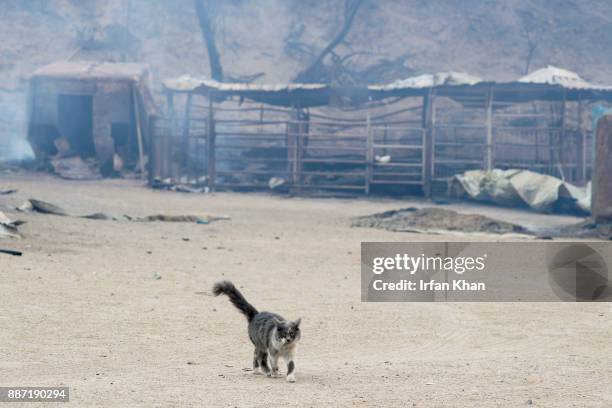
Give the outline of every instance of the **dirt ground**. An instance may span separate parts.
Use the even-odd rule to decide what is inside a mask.
[[[221,193],[196,195],[148,190],[136,181],[69,182],[43,175],[2,174],[0,186],[18,188],[16,195],[0,196],[0,209],[12,218],[26,219],[21,240],[2,239],[0,247],[23,250],[24,257],[0,256],[0,386],[70,386],[71,406],[128,407],[269,407],[273,406],[456,407],[612,407],[612,340],[611,307],[607,304],[447,303],[360,303],[360,241],[465,240],[463,235],[424,235],[351,227],[350,217],[425,203],[419,200],[286,198],[260,194]],[[263,377],[242,370],[251,366],[252,351],[244,319],[226,299],[203,295],[219,279],[232,279],[257,308],[277,312],[288,318],[302,317],[303,336],[297,358],[297,384]],[[10,209],[29,198],[45,199],[76,213],[106,212],[113,215],[200,214],[229,215],[231,220],[202,225],[194,223],[136,223],[81,219],[39,214],[20,214]],[[491,216],[531,226],[551,226],[576,219],[464,204],[444,207]],[[531,239],[526,237],[473,235],[467,239]]]

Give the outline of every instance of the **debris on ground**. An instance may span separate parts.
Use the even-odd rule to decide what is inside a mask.
[[[0,238],[4,237],[17,238],[21,238],[21,234],[19,232],[17,227],[25,223],[24,221],[16,220],[12,220],[7,217],[3,212],[0,212]]]
[[[391,156],[389,155],[376,155],[375,157],[375,161],[378,163],[385,164],[391,162]]]
[[[231,218],[227,216],[214,216],[208,215],[204,216],[190,215],[176,215],[158,214],[154,214],[156,215],[142,216],[143,217],[124,215],[127,220],[137,222],[153,222],[157,221],[166,222],[195,222],[199,224],[207,224],[214,221],[223,220],[228,220]]]
[[[549,238],[583,238],[587,239],[591,238],[595,239],[612,240],[612,223],[608,223],[598,222],[591,218],[589,218],[579,223],[553,228],[535,231],[538,236],[542,239]]]
[[[278,177],[271,177],[268,182],[268,185],[269,189],[273,190],[277,190],[286,185],[286,180],[282,178]]]
[[[206,185],[207,181],[207,177],[203,177],[189,184],[186,179],[184,183],[180,183],[176,184],[172,182],[172,180],[168,178],[163,180],[156,176],[151,183],[151,188],[155,189],[179,192],[188,193],[208,193],[210,188]]]
[[[17,192],[17,190],[15,189],[0,189],[0,195],[7,195],[12,194]]]
[[[50,203],[40,200],[31,198],[27,200],[23,204],[16,208],[18,211],[27,212],[37,212],[45,214],[49,214],[63,216],[67,216],[68,214],[64,209],[60,207]]]
[[[54,204],[44,201],[36,199],[29,199],[17,208],[18,211],[27,212],[37,212],[45,214],[49,214],[63,216],[70,216],[87,219],[96,220],[107,220],[118,221],[119,219],[105,213],[98,212],[85,215],[76,215],[70,214],[62,208]],[[145,216],[133,216],[125,214],[123,218],[128,221],[135,222],[153,222],[157,221],[164,222],[192,222],[200,224],[208,224],[215,221],[222,220],[229,220],[230,216],[196,215],[179,215],[157,214]]]
[[[73,180],[91,180],[100,179],[101,175],[97,164],[94,160],[90,159],[86,161],[77,156],[72,157],[58,157],[51,159],[51,165],[56,174],[63,178]]]
[[[433,233],[453,231],[469,233],[477,232],[499,234],[515,233],[530,234],[528,230],[518,225],[493,219],[488,217],[476,214],[462,214],[452,210],[429,207],[421,209],[411,207],[402,209],[388,211],[367,216],[353,218],[352,227],[359,227],[378,228],[401,232]]]
[[[115,221],[118,219],[115,217],[113,217],[103,213],[98,212],[96,213],[80,216],[80,218],[96,220],[111,220]]]
[[[511,207],[528,207],[541,212],[548,212],[571,213],[585,215],[590,213],[591,197],[591,183],[582,188],[555,177],[526,170],[512,169],[507,170],[495,169],[490,171],[478,170],[469,171],[454,176],[449,185],[449,194],[454,197],[463,198]]]
[[[23,253],[22,252],[8,249],[4,249],[0,248],[0,253],[2,253],[14,256],[22,256]]]

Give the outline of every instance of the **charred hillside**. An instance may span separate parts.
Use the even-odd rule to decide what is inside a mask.
[[[612,43],[607,40],[612,32],[612,6],[608,3],[589,0],[522,1],[510,0],[504,2],[467,0],[450,0],[431,2],[423,0],[399,1],[284,0],[228,1],[119,0],[100,2],[92,0],[5,0],[0,15],[0,131],[3,140],[20,136],[23,132],[27,78],[33,70],[49,62],[60,60],[104,60],[145,62],[151,65],[155,87],[159,87],[161,79],[186,73],[211,76],[209,54],[196,4],[204,5],[210,23],[224,79],[236,81],[281,82],[308,78],[301,75],[341,33],[350,16],[350,26],[334,47],[322,57],[322,68],[309,77],[319,81],[360,82],[387,82],[418,73],[448,70],[464,71],[485,78],[504,80],[514,78],[547,64],[554,64],[577,72],[592,82],[609,83],[612,76]]]

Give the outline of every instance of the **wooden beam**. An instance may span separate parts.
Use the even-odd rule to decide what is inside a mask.
[[[216,180],[216,165],[215,160],[216,139],[214,119],[214,104],[212,96],[209,93],[208,97],[209,101],[207,127],[207,170],[208,180],[207,180],[210,191],[214,191]]]
[[[299,195],[302,191],[301,184],[302,186],[303,152],[305,132],[307,128],[304,122],[304,118],[301,111],[297,112],[299,118],[298,131],[296,135],[296,140],[295,147],[296,145],[295,162],[295,176],[297,192]]]
[[[23,253],[20,251],[13,250],[9,249],[0,249],[0,253],[2,253],[14,256],[22,256]]]
[[[168,92],[166,96],[167,100],[168,114],[169,137],[165,137],[164,153],[167,158],[165,161],[168,167],[168,177],[177,182],[180,176],[175,159],[174,149],[176,148],[177,126],[177,122],[176,113],[174,105],[174,92]]]
[[[161,173],[162,153],[160,142],[155,131],[154,133],[156,117],[152,116],[148,122],[148,126],[149,128],[148,133],[149,137],[148,150],[148,169],[147,173],[148,177],[148,183],[150,187],[153,183],[153,181],[157,174],[159,176],[163,178],[163,173]]]
[[[486,110],[486,150],[485,169],[490,172],[494,167],[494,145],[493,128],[492,124],[493,120],[493,109],[492,109],[494,97],[493,89],[490,88],[486,96],[486,104],[485,102]]]
[[[187,97],[183,122],[183,128],[181,146],[181,153],[182,161],[181,165],[182,169],[182,173],[189,177],[189,144],[190,126],[190,122],[192,106],[192,100],[193,94],[189,93]]]
[[[136,86],[131,86],[132,93],[132,97],[135,115],[136,129],[138,149],[139,159],[139,166],[141,173],[141,178],[146,178],[146,172],[144,160],[144,151],[142,134],[141,123],[141,117],[138,97],[138,93],[136,91]]]
[[[609,176],[612,172],[612,160],[609,159],[612,157],[612,115],[604,115],[596,122],[595,159],[593,166],[592,203],[592,215],[596,221],[607,222],[612,221],[612,177]]]
[[[586,145],[585,147],[586,140],[585,135],[583,129],[583,102],[581,98],[581,93],[578,97],[577,116],[577,127],[578,127],[576,143],[576,180],[582,183],[586,182]]]
[[[369,109],[366,118],[366,166],[365,189],[365,194],[368,195],[370,194],[370,185],[372,178],[374,157],[373,142],[373,134],[371,126],[371,119]]]
[[[292,186],[296,186],[299,184],[297,174],[297,152],[298,148],[297,141],[297,135],[300,131],[299,126],[299,118],[297,108],[294,107],[290,113],[290,119],[287,124],[287,136],[286,140],[287,146],[287,159],[288,171],[290,175],[290,179]]]
[[[566,132],[565,131],[565,123],[566,101],[566,91],[564,88],[563,93],[563,98],[560,105],[560,134],[557,141],[557,145],[555,147],[557,166],[561,179],[565,181],[566,177],[563,167],[563,158],[561,153],[561,147],[565,141]]]
[[[422,109],[422,115],[421,122],[423,137],[423,156],[422,161],[423,183],[423,192],[426,197],[431,197],[432,193],[432,188],[431,184],[434,174],[434,148],[433,144],[434,130],[434,112],[435,106],[434,102],[435,96],[435,90],[430,88],[427,93],[423,96]]]

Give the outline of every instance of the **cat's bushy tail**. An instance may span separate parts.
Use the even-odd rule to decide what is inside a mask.
[[[224,294],[228,296],[232,304],[244,314],[250,323],[254,316],[258,314],[258,311],[249,303],[246,300],[239,290],[235,287],[233,283],[229,281],[222,281],[215,284],[213,288],[213,293],[216,297],[221,294]]]

